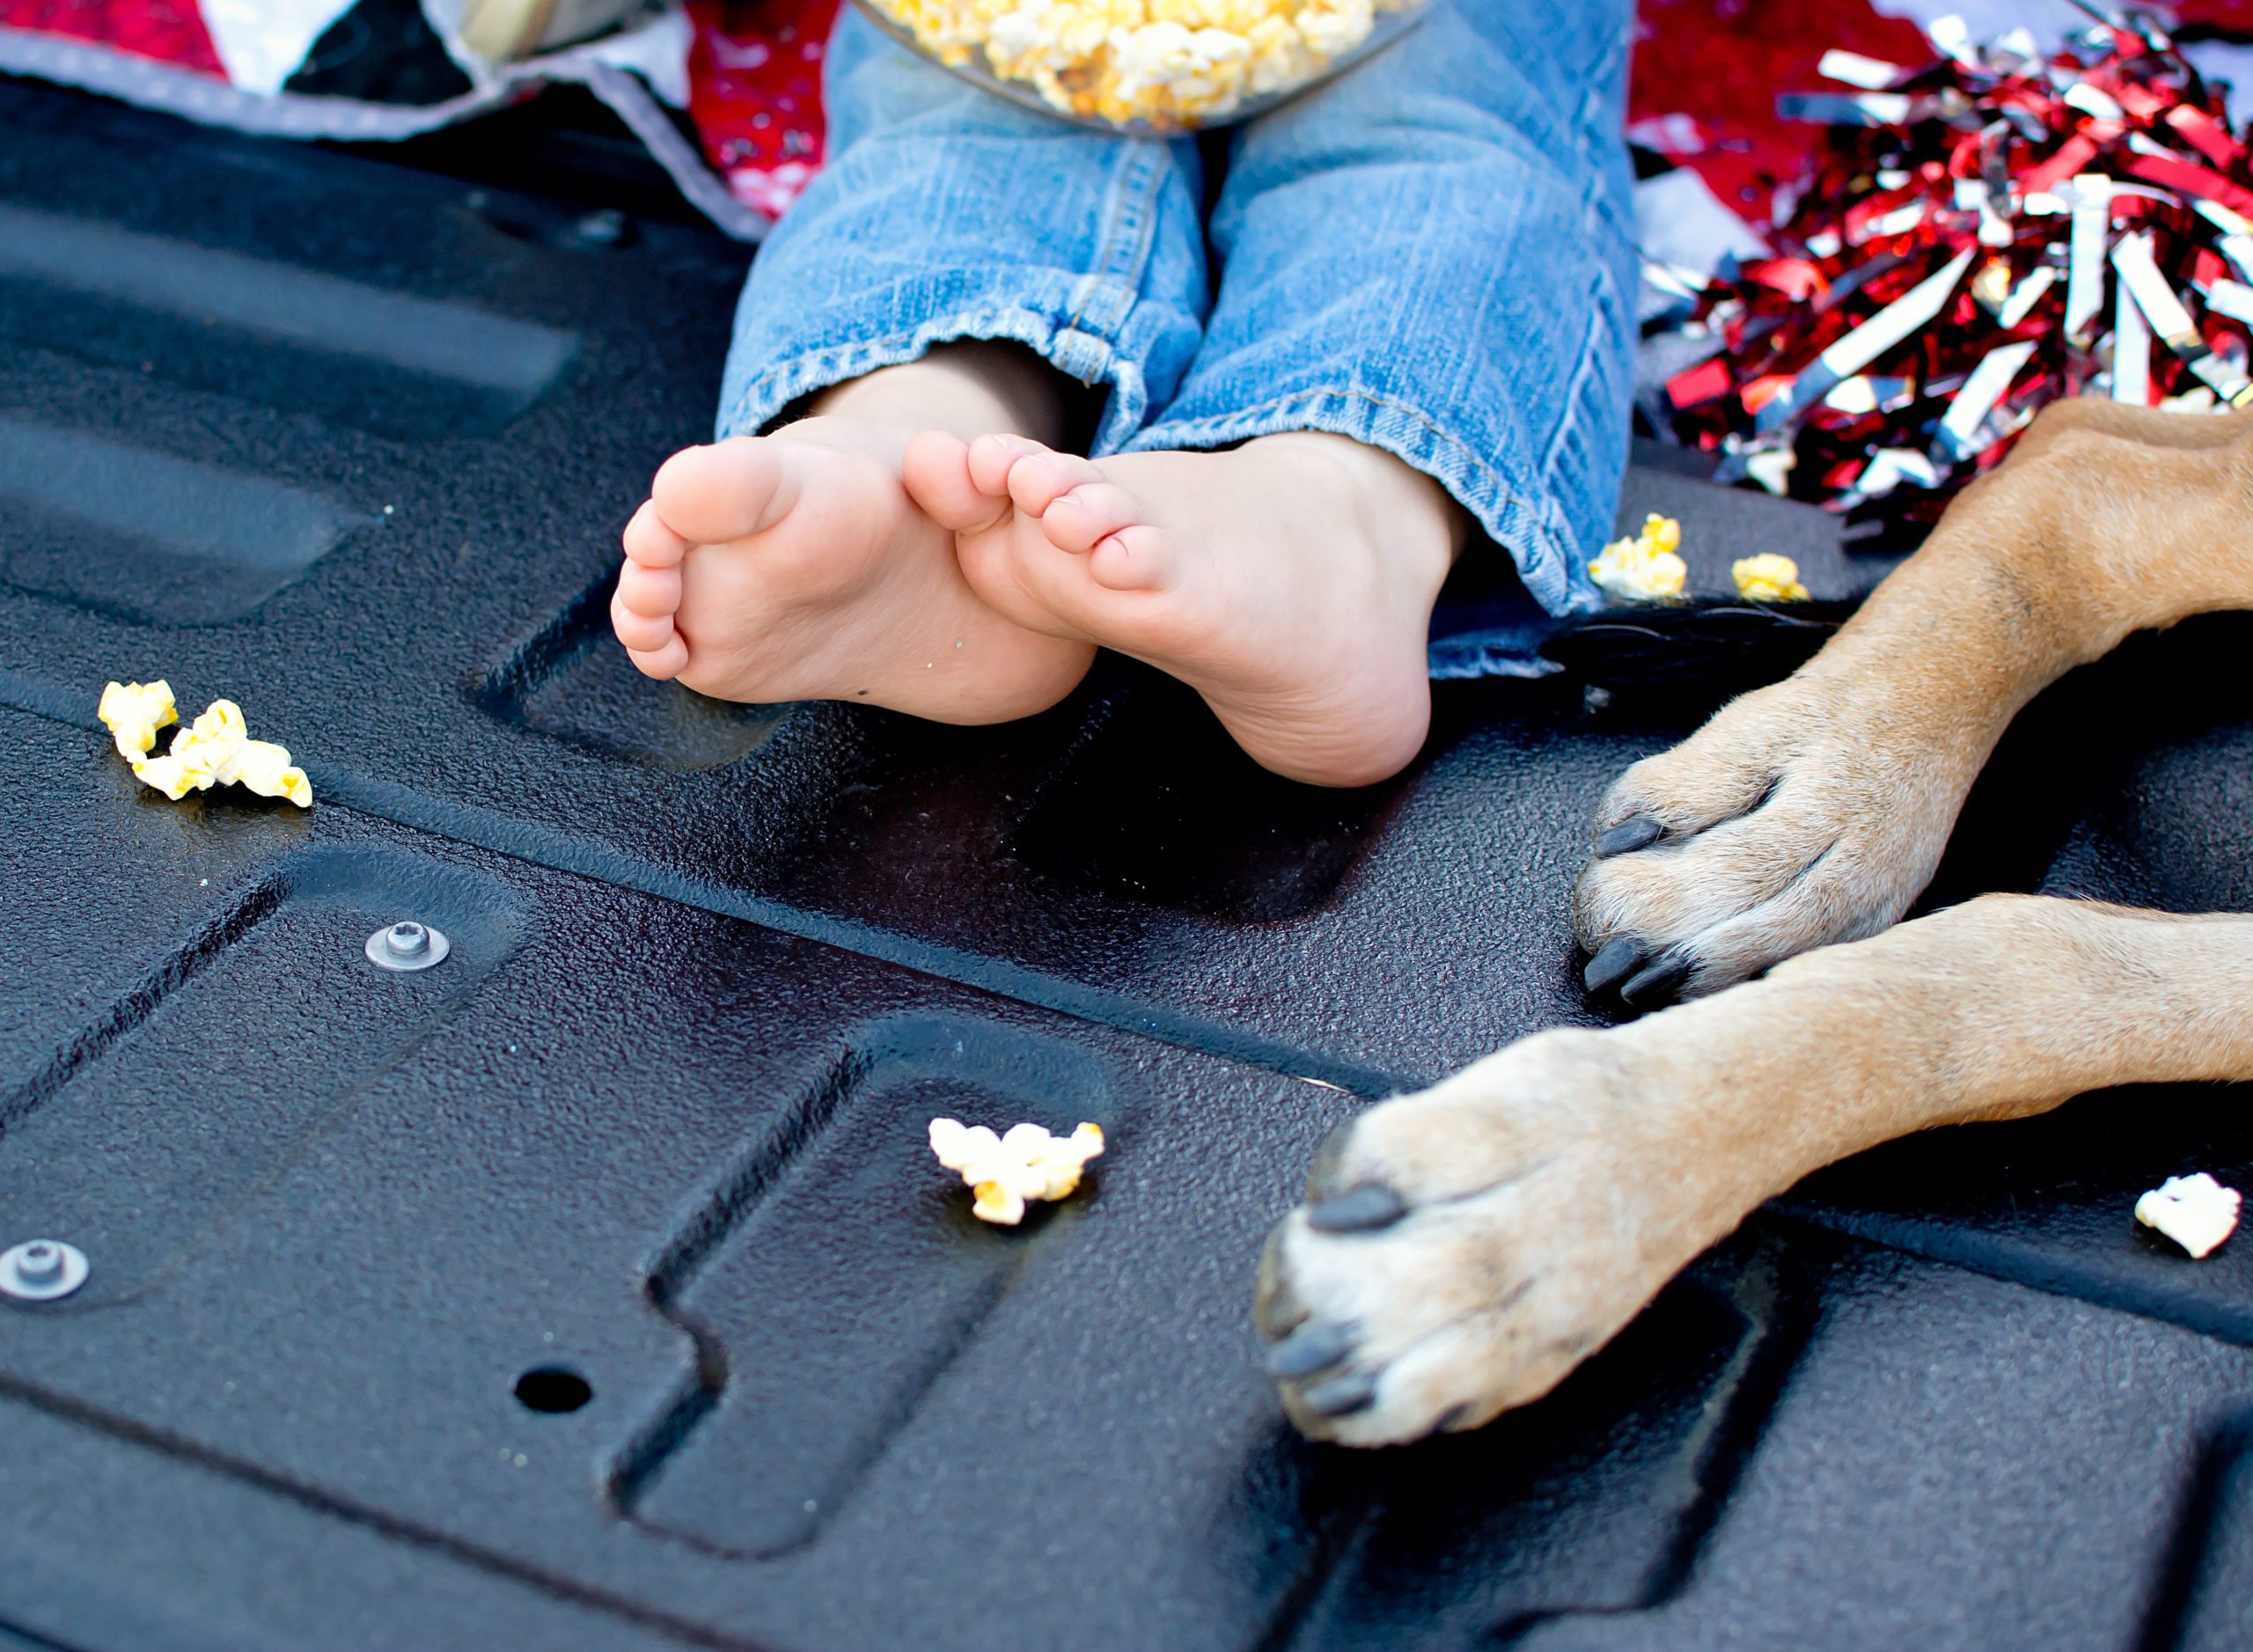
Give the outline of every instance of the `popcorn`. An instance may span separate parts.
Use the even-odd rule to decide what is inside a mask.
[[[1607,545],[1588,569],[1591,577],[1599,587],[1612,596],[1633,602],[1678,598],[1685,585],[1687,568],[1677,552],[1681,537],[1678,521],[1651,513],[1636,538],[1622,539]]]
[[[189,790],[208,790],[214,782],[210,764],[192,750],[180,749],[186,736],[175,737],[175,750],[165,756],[134,760],[132,767],[135,776],[174,801],[181,800]]]
[[[234,783],[261,796],[285,797],[301,808],[312,804],[311,787],[302,769],[292,766],[289,751],[278,744],[249,738],[245,716],[234,701],[216,699],[187,731],[194,753],[209,766],[214,783]],[[181,748],[181,736],[172,742],[175,753]]]
[[[1028,1200],[1056,1200],[1068,1197],[1078,1187],[1086,1163],[1104,1152],[1104,1134],[1097,1125],[1082,1121],[1069,1137],[1056,1137],[1041,1126],[1020,1122],[1001,1136],[984,1126],[967,1127],[953,1119],[935,1118],[928,1126],[928,1142],[942,1167],[958,1172],[977,1195],[972,1214],[989,1223],[1015,1226],[1023,1220]]]
[[[2133,1208],[2136,1220],[2176,1241],[2192,1258],[2205,1259],[2230,1236],[2237,1223],[2242,1198],[2239,1192],[2217,1182],[2210,1174],[2200,1172],[2190,1176],[2169,1178],[2159,1188],[2143,1193]]]
[[[928,55],[957,70],[980,62],[999,80],[1024,85],[1060,113],[1119,126],[1141,123],[1156,130],[1176,130],[1229,118],[1247,97],[1278,95],[1309,83],[1366,44],[1382,16],[1411,8],[1421,0],[875,0],[880,11]]]
[[[105,689],[98,715],[114,731],[120,752],[128,759],[138,779],[177,802],[188,793],[232,782],[261,796],[284,797],[302,809],[312,805],[311,785],[302,768],[291,766],[290,751],[278,744],[250,738],[240,707],[225,699],[215,700],[192,724],[177,731],[165,754],[150,757],[157,727],[178,720],[171,689],[162,680],[149,685],[110,683]]]
[[[147,684],[107,682],[99,702],[98,716],[113,732],[117,751],[130,761],[140,758],[153,749],[157,730],[178,721],[178,713],[172,689],[167,682],[160,679]]]
[[[1739,597],[1754,601],[1794,602],[1809,600],[1810,592],[1799,580],[1799,570],[1794,559],[1771,552],[1734,561],[1730,570]]]

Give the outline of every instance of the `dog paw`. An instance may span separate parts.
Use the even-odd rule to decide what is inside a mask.
[[[1303,1202],[1273,1230],[1261,1267],[1255,1314],[1288,1413],[1307,1436],[1362,1447],[1405,1442],[1435,1432],[1468,1429],[1543,1395],[1625,1325],[1675,1273],[1743,1215],[1728,1165],[1692,1163],[1659,1068],[1631,1054],[1614,1034],[1559,1030],[1526,1039],[1428,1090],[1384,1102],[1338,1130],[1320,1153]]]
[[[1956,716],[1943,694],[1909,673],[1829,668],[1820,660],[1794,677],[1735,701],[1685,743],[1631,767],[1611,788],[1595,815],[1593,856],[1574,892],[1574,924],[1589,960],[1585,980],[1591,994],[1614,993],[1636,1009],[1718,990],[1813,947],[1868,936],[1897,922],[1930,881],[1993,733],[1976,719]]]

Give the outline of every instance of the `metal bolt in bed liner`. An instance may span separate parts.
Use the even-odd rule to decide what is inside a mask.
[[[427,969],[444,960],[451,946],[444,932],[410,920],[396,922],[369,936],[363,950],[370,961],[385,971],[406,973]]]
[[[49,1301],[69,1296],[81,1287],[91,1270],[86,1256],[75,1247],[56,1239],[36,1239],[21,1243],[0,1253],[0,1294],[26,1301]]]

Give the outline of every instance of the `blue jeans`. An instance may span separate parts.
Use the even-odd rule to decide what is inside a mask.
[[[1209,217],[1197,143],[1104,136],[1017,107],[905,52],[848,7],[841,13],[826,61],[830,158],[759,253],[738,313],[718,422],[721,435],[760,430],[800,397],[957,339],[1015,340],[1108,396],[1091,454],[1226,447],[1281,431],[1330,431],[1386,451],[1439,481],[1515,562],[1464,613],[1435,618],[1434,675],[1537,674],[1533,649],[1556,617],[1600,606],[1585,564],[1610,529],[1626,448],[1633,328],[1630,174],[1622,132],[1630,0],[1439,0],[1421,26],[1348,74],[1229,132],[1226,172]]]

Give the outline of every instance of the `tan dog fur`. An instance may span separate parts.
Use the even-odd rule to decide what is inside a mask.
[[[1831,1161],[1915,1129],[2041,1112],[2084,1090],[2129,1083],[2253,1078],[2253,916],[2180,917],[2037,897],[1990,896],[1892,929],[1932,876],[1968,789],[2014,715],[2044,686],[2137,631],[2212,609],[2253,607],[2253,412],[2211,419],[2077,400],[2046,410],[2005,465],[1962,495],[1928,540],[1816,658],[1788,679],[1736,700],[1684,745],[1629,768],[1597,809],[1596,835],[1644,816],[1664,829],[1648,846],[1593,860],[1575,895],[1575,924],[1590,952],[1625,938],[1682,993],[1718,995],[1604,1032],[1554,1031],[1527,1039],[1429,1090],[1379,1104],[1325,1147],[1303,1203],[1274,1230],[1262,1269],[1257,1313],[1290,1416],[1310,1436],[1368,1446],[1471,1427],[1542,1395],[1629,1321],[1671,1276],[1762,1202]]]

